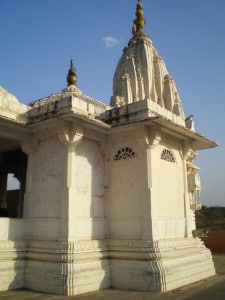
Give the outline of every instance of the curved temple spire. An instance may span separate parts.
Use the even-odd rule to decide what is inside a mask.
[[[75,71],[73,59],[71,59],[70,64],[70,68],[68,72],[67,79],[68,86],[72,85],[76,85],[77,78],[76,73],[76,69]]]
[[[142,4],[141,0],[138,0],[138,2],[136,8],[136,19],[134,21],[134,25],[136,26],[133,26],[132,31],[133,35],[134,35],[139,32],[143,32],[144,24],[145,26],[146,21],[143,17],[144,13]]]

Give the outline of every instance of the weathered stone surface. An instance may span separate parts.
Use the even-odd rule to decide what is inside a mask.
[[[29,109],[30,108],[26,105],[22,104],[18,101],[16,97],[11,94],[5,89],[1,86],[0,87],[0,116],[9,119],[11,119],[19,123],[26,123],[27,121],[27,113]]]

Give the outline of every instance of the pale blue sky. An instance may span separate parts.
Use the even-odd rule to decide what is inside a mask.
[[[10,91],[24,104],[60,91],[66,86],[66,77],[70,59],[74,59],[78,77],[78,86],[84,93],[105,103],[109,103],[112,92],[112,81],[114,70],[124,48],[131,36],[131,29],[135,14],[136,0],[0,0],[0,35],[1,39],[0,56],[0,84]],[[225,0],[143,0],[146,23],[145,31],[152,39],[155,46],[165,61],[169,72],[175,80],[186,114],[194,114],[195,127],[198,132],[219,142],[221,146],[216,149],[200,151],[197,162],[201,169],[201,175],[203,188],[202,197],[203,204],[210,204],[225,205],[225,123],[224,119],[225,105],[225,96],[224,92],[225,80]]]

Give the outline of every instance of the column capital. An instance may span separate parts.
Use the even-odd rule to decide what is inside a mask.
[[[157,125],[155,126],[146,126],[143,131],[143,129],[138,131],[138,134],[136,134],[136,140],[139,146],[143,147],[152,148],[152,149],[159,145],[159,144],[161,140],[161,127]]]
[[[73,124],[69,124],[68,126],[57,132],[57,136],[59,140],[59,142],[64,146],[62,147],[67,147],[71,146],[76,147],[81,141],[83,137],[83,131],[81,128],[77,127]]]
[[[22,150],[26,155],[30,155],[35,151],[36,151],[40,143],[40,141],[39,140],[35,140],[32,138],[28,139],[25,139],[21,141],[20,140],[20,145]]]
[[[190,161],[191,162],[196,159],[197,155],[197,154],[196,150],[193,149],[192,144],[192,143],[185,141],[183,143],[183,157],[186,161]]]
[[[151,126],[146,129],[145,141],[146,139],[146,146],[149,148],[153,149],[158,146],[161,140],[161,127],[159,126]]]

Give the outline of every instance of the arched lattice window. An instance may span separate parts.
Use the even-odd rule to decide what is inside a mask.
[[[172,151],[168,149],[164,149],[161,154],[161,159],[167,161],[174,163],[176,162],[175,156],[174,155]]]
[[[137,155],[132,149],[128,147],[124,147],[124,148],[119,149],[117,153],[114,157],[113,159],[115,160],[119,160],[123,159],[132,158],[136,157]]]

